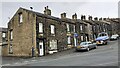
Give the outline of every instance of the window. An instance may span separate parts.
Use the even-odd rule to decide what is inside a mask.
[[[68,22],[66,25],[67,27],[67,31],[71,31],[70,30]]]
[[[10,38],[12,41],[13,37],[13,31],[11,29],[10,34]]]
[[[7,36],[5,34],[7,33],[2,33],[2,37],[5,38]]]
[[[83,41],[83,36],[81,36],[81,41]]]
[[[82,32],[83,28],[82,25],[80,25],[80,29]]]
[[[57,49],[57,40],[51,40],[50,43],[50,50]]]
[[[43,23],[39,23],[39,32],[43,33]]]
[[[71,41],[69,36],[68,39],[68,44],[71,44]]]
[[[55,26],[53,25],[51,25],[51,34],[55,34]]]
[[[73,26],[74,28],[74,33],[75,31],[75,25]]]
[[[22,23],[23,21],[23,17],[22,13],[19,13],[19,22]]]
[[[13,52],[12,48],[12,44],[10,44],[9,49],[9,53],[12,54]]]

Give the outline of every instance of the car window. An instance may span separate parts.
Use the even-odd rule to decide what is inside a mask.
[[[88,42],[88,44],[93,44],[90,42]]]
[[[80,45],[87,45],[87,43],[85,42],[81,42]]]

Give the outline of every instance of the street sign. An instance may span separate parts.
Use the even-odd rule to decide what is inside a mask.
[[[77,37],[79,35],[76,33],[74,33],[74,37]]]

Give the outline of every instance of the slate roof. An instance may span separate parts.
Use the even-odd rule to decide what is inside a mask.
[[[19,8],[22,9],[24,9],[25,10],[33,13],[39,16],[44,17],[50,19],[51,19],[59,21],[71,23],[75,23],[74,22],[73,20],[69,18],[65,18],[63,19],[49,15],[43,14],[39,12],[37,12],[23,8]]]

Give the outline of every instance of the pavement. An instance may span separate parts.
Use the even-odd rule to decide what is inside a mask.
[[[74,48],[66,50],[59,52],[55,53],[46,55],[47,56],[37,57],[2,57],[2,63],[3,65],[7,65],[14,64],[19,62],[20,63],[26,62],[32,60],[32,61],[37,60],[50,59],[55,59],[59,57],[67,55],[72,53],[76,51],[75,50]]]
[[[74,48],[69,50],[59,52],[52,55],[49,55],[41,57],[27,58],[20,58],[8,57],[10,58],[6,57],[3,57],[3,66],[118,66],[118,40],[114,41],[109,41],[108,45],[97,46],[99,47],[96,49],[94,49],[88,52],[75,52],[75,49]]]

